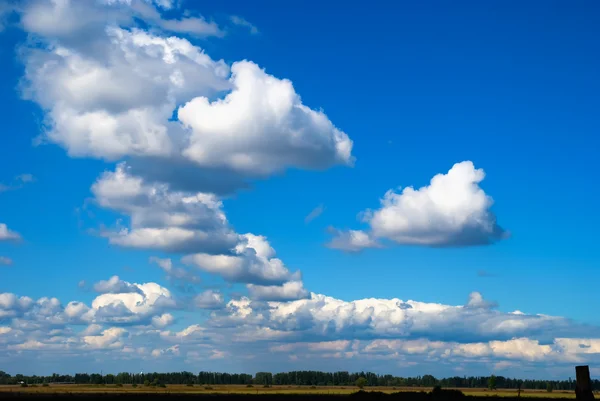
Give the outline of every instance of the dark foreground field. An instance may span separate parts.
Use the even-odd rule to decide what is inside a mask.
[[[131,400],[138,401],[158,401],[175,399],[179,401],[206,400],[220,401],[233,400],[269,400],[273,401],[281,399],[290,401],[321,400],[381,400],[422,401],[448,401],[452,400],[473,401],[489,401],[489,397],[502,397],[502,401],[523,401],[522,398],[531,398],[555,400],[560,398],[573,400],[574,392],[555,392],[551,393],[531,390],[523,392],[519,399],[515,390],[503,390],[489,391],[482,389],[445,390],[431,392],[429,388],[418,392],[413,389],[407,389],[384,387],[371,387],[362,392],[354,387],[274,386],[267,388],[248,388],[244,386],[196,386],[192,387],[182,386],[169,386],[165,388],[94,386],[69,385],[67,386],[32,387],[23,388],[15,386],[0,386],[0,400],[46,400],[65,399],[89,401]]]

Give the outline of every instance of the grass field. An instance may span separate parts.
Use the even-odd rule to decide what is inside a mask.
[[[99,386],[95,385],[52,385],[45,387],[39,385],[30,387],[10,386],[0,386],[0,394],[7,392],[20,393],[86,393],[90,394],[97,393],[113,393],[158,394],[162,393],[181,394],[305,394],[338,395],[351,394],[359,390],[354,386],[272,386],[267,388],[260,386],[249,387],[242,385],[213,385],[209,386],[197,385],[192,387],[184,385],[169,385],[165,388],[139,386],[135,388],[130,385],[119,387],[112,385]],[[521,392],[521,397],[542,398],[575,398],[575,393],[571,391],[555,391],[550,393],[544,390],[527,390]],[[501,389],[493,391],[482,389],[465,388],[460,390],[466,395],[482,397],[483,396],[516,397],[518,391]],[[388,393],[394,393],[404,391],[431,391],[431,388],[417,388],[411,387],[407,388],[395,387],[365,387],[364,391],[378,391]]]

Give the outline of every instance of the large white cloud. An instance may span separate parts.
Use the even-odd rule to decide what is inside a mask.
[[[186,39],[149,32],[135,26],[134,16],[154,25],[176,31],[183,27],[190,31],[213,25],[201,19],[163,20],[155,8],[141,1],[134,0],[130,6],[62,1],[60,5],[47,2],[32,3],[21,11],[24,29],[40,38],[45,46],[24,47],[21,52],[25,67],[22,95],[37,102],[46,112],[46,129],[44,139],[62,145],[72,156],[88,156],[113,160],[133,156],[131,163],[139,169],[139,174],[204,190],[209,187],[229,191],[244,184],[248,178],[264,176],[290,167],[321,169],[337,164],[349,165],[353,163],[352,142],[345,133],[335,127],[323,112],[314,110],[303,104],[290,81],[272,76],[250,61],[236,62],[231,68],[224,62],[214,60],[200,48]]]
[[[493,303],[487,301],[478,293],[472,293],[466,305],[455,306],[396,299],[365,299],[348,302],[323,295],[312,293],[309,299],[302,299],[290,302],[269,302],[267,308],[262,304],[256,304],[248,300],[231,300],[224,310],[214,314],[212,323],[218,326],[245,324],[255,324],[275,330],[291,331],[297,338],[312,339],[318,338],[331,339],[414,338],[442,339],[463,342],[498,340],[505,340],[515,337],[534,336],[541,340],[548,340],[561,335],[576,332],[580,334],[587,331],[581,326],[575,326],[567,319],[543,315],[529,315],[517,312],[513,313],[500,312],[492,307]]]
[[[422,187],[416,190],[412,187],[406,187],[399,193],[393,190],[387,192],[381,202],[381,207],[376,210],[367,210],[363,215],[363,221],[370,225],[370,232],[356,231],[338,232],[329,245],[335,248],[353,251],[376,246],[375,239],[380,238],[390,240],[398,244],[440,247],[482,245],[489,244],[504,238],[508,235],[496,222],[496,218],[490,209],[493,203],[492,198],[485,193],[479,184],[485,177],[484,170],[475,168],[471,161],[456,163],[446,174],[438,174],[431,179],[430,185]]]
[[[274,173],[286,167],[323,168],[335,163],[352,164],[352,142],[347,135],[334,126],[323,112],[313,110],[303,105],[289,80],[281,80],[267,74],[251,61],[233,63],[231,82],[233,89],[225,98],[210,102],[207,97],[196,97],[178,110],[179,121],[191,129],[190,145],[184,151],[185,156],[202,166],[223,166],[243,172],[250,172],[258,175]]]
[[[215,310],[210,320],[202,324],[194,323],[177,331],[163,330],[175,320],[169,313],[155,313],[147,325],[118,326],[106,321],[90,324],[77,333],[72,328],[76,321],[65,319],[66,310],[56,298],[45,297],[36,301],[6,293],[0,296],[2,309],[19,309],[19,313],[4,318],[0,331],[0,348],[10,357],[28,358],[28,351],[40,359],[49,354],[56,362],[62,355],[81,358],[89,353],[121,364],[157,358],[175,358],[178,365],[208,360],[216,354],[228,354],[233,363],[238,364],[247,359],[263,355],[257,366],[288,366],[290,357],[297,364],[325,370],[339,368],[340,359],[351,370],[374,364],[387,371],[400,363],[410,366],[420,364],[423,368],[436,366],[438,370],[451,376],[452,366],[462,366],[467,372],[476,373],[476,368],[496,371],[515,363],[538,369],[570,367],[575,363],[600,361],[600,333],[597,327],[583,326],[558,317],[500,312],[489,307],[480,294],[473,293],[465,305],[449,305],[394,299],[362,299],[348,302],[316,294],[307,299],[290,302],[255,302],[246,298],[231,300],[224,309]],[[75,316],[98,309],[82,307],[80,303],[70,301]],[[132,311],[141,313],[126,296],[139,294],[126,293],[120,298]],[[184,320],[193,323],[195,315],[192,311]]]

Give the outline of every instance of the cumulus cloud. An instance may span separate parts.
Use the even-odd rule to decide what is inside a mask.
[[[217,291],[207,290],[194,297],[194,304],[197,308],[206,309],[220,309],[225,305],[224,300],[223,294]]]
[[[114,172],[105,172],[92,187],[95,198],[100,206],[118,211],[129,216],[131,227],[107,234],[111,242],[120,246],[176,252],[193,252],[226,253],[239,242],[238,235],[231,229],[222,209],[222,202],[212,194],[171,191],[167,184],[147,183],[139,177],[130,175],[127,165],[120,163]]]
[[[541,315],[533,315],[506,313],[494,309],[478,292],[471,295],[471,305],[463,306],[454,306],[396,299],[365,299],[348,302],[322,295],[312,293],[310,298],[287,302],[269,302],[268,307],[253,304],[250,300],[231,300],[223,311],[213,315],[211,323],[220,326],[243,324],[254,324],[276,330],[283,330],[293,333],[296,338],[350,339],[395,338],[427,338],[432,340],[452,338],[460,342],[466,342],[496,340],[505,340],[516,337],[534,336],[543,341],[571,331],[591,332],[581,326],[576,329],[572,322],[563,318]]]
[[[230,67],[223,60],[217,61],[186,39],[149,32],[135,26],[135,17],[173,31],[213,30],[217,34],[216,26],[200,18],[183,18],[179,20],[159,20],[160,12],[148,3],[134,0],[130,6],[90,4],[81,2],[41,3],[26,7],[22,13],[23,26],[26,31],[39,37],[46,46],[24,47],[21,51],[25,67],[23,96],[36,102],[45,110],[47,128],[42,140],[60,144],[74,157],[88,156],[113,160],[129,157],[140,175],[202,190],[230,191],[244,185],[248,178],[261,177],[290,168],[322,169],[336,164],[349,165],[353,163],[352,142],[345,133],[335,127],[324,113],[305,106],[289,80],[275,78],[250,61],[237,62]]]
[[[370,232],[355,231],[339,232],[331,242],[330,246],[342,249],[355,250],[372,246],[371,237],[386,239],[402,245],[416,245],[436,247],[447,247],[485,245],[506,238],[507,234],[496,222],[496,218],[490,209],[494,201],[478,186],[485,176],[483,169],[476,169],[470,160],[455,164],[446,174],[439,174],[432,178],[429,185],[416,190],[412,187],[406,187],[399,193],[393,190],[387,192],[381,202],[381,208],[374,210],[367,210],[363,215],[363,221],[370,225]],[[354,239],[357,235],[363,240],[364,245]]]
[[[114,275],[108,280],[103,280],[96,283],[93,286],[94,291],[101,293],[115,294],[134,293],[143,294],[140,288],[137,286],[122,280],[118,276]]]
[[[33,299],[26,297],[18,297],[14,294],[10,293],[0,293],[0,319],[5,318],[10,318],[18,316],[32,307],[34,303]]]
[[[155,283],[136,284],[126,283],[129,286],[133,286],[137,287],[139,291],[122,293],[105,293],[100,295],[93,300],[91,305],[95,313],[96,320],[117,323],[128,323],[141,322],[159,314],[168,309],[172,309],[177,307],[176,301],[172,296],[169,290]]]
[[[183,257],[184,263],[193,265],[206,272],[219,275],[228,281],[255,284],[281,284],[295,277],[287,268],[281,260],[275,257],[275,251],[264,236],[260,236],[249,233],[241,235],[242,241],[234,249],[234,255],[212,255],[199,253]]]
[[[600,332],[597,328],[575,324],[563,318],[519,313],[505,313],[485,307],[447,305],[395,299],[367,299],[346,301],[311,293],[311,298],[288,302],[257,302],[247,298],[231,299],[225,307],[213,311],[209,320],[202,325],[193,324],[179,331],[160,330],[175,321],[170,313],[155,313],[149,322],[152,326],[136,325],[103,327],[104,323],[91,323],[78,333],[71,330],[71,325],[81,323],[63,318],[66,310],[56,298],[44,297],[36,301],[10,294],[1,294],[0,301],[1,310],[20,310],[4,320],[0,330],[0,348],[10,352],[35,351],[38,358],[50,353],[54,359],[65,353],[80,356],[98,351],[116,361],[140,360],[157,357],[182,358],[191,363],[227,355],[236,362],[261,354],[272,363],[285,364],[289,355],[294,355],[297,362],[312,361],[320,366],[330,366],[332,360],[344,359],[349,369],[358,369],[366,363],[377,361],[379,367],[418,363],[424,366],[431,362],[439,367],[468,363],[475,369],[483,363],[489,370],[498,364],[517,363],[521,366],[572,366],[572,364],[600,360]],[[95,310],[71,301],[74,317]],[[478,294],[469,296],[479,304],[485,299]]]
[[[489,309],[497,307],[497,303],[488,301],[484,299],[481,293],[477,292],[472,292],[469,296],[468,301],[466,305],[467,308],[474,308]]]
[[[83,336],[83,340],[86,345],[93,349],[98,349],[115,348],[120,347],[124,344],[120,340],[129,333],[125,329],[116,327],[115,327],[104,330],[100,335]]]
[[[353,164],[352,142],[346,134],[335,127],[323,112],[313,110],[303,105],[289,80],[281,80],[268,74],[252,62],[244,61],[232,64],[230,82],[233,89],[226,97],[212,102],[206,97],[196,97],[178,110],[178,117],[182,124],[190,129],[190,145],[182,152],[186,157],[202,166],[224,166],[237,171],[263,175],[280,171],[287,167],[316,168],[325,168],[335,164]]]
[[[12,240],[14,241],[19,240],[21,239],[21,235],[19,233],[9,230],[6,224],[2,223],[0,223],[0,241],[8,241]]]
[[[170,314],[166,313],[159,316],[154,316],[152,319],[152,325],[157,328],[165,328],[165,327],[170,325],[175,321],[174,317]]]
[[[302,281],[290,281],[278,286],[265,286],[249,284],[248,289],[250,294],[250,298],[260,301],[278,301],[282,302],[296,300],[310,297],[309,292],[304,287]]]

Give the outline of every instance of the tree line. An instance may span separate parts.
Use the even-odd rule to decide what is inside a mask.
[[[304,385],[325,386],[354,386],[361,377],[361,381],[365,386],[430,387],[438,386],[448,388],[487,388],[493,381],[493,387],[507,389],[535,389],[574,390],[576,382],[570,378],[566,380],[524,380],[499,376],[458,376],[439,379],[431,375],[427,375],[412,377],[400,377],[387,374],[382,376],[371,372],[359,372],[351,373],[346,371],[334,372],[308,371],[294,371],[273,374],[269,372],[259,372],[254,375],[248,374],[237,374],[201,371],[197,375],[191,372],[153,373],[134,373],[122,372],[117,374],[79,373],[72,375],[53,374],[49,376],[29,376],[18,374],[13,376],[0,370],[0,385],[14,385],[22,382],[28,384],[63,383],[105,385],[121,385],[130,384],[143,385],[147,383],[201,385],[260,385],[264,386],[277,385],[291,385],[300,386]],[[592,380],[593,390],[600,390],[600,380]]]

